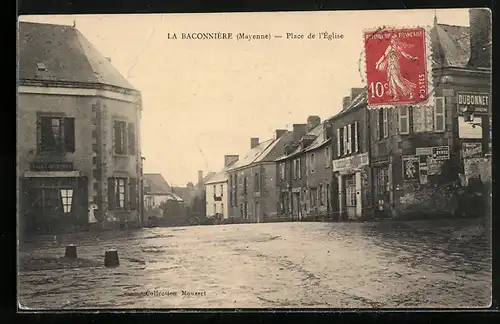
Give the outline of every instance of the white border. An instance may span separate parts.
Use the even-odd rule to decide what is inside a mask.
[[[363,44],[359,67],[363,70],[361,72],[364,78],[363,82],[367,85],[366,59],[365,46],[365,33],[373,33],[385,30],[405,30],[410,29],[423,28],[425,33],[425,49],[427,68],[428,101],[414,103],[398,104],[390,105],[392,104],[369,105],[367,100],[367,105],[368,109],[391,108],[395,108],[399,106],[417,106],[421,107],[430,106],[434,106],[434,99],[435,97],[433,80],[433,70],[434,66],[431,35],[432,26],[381,26],[378,28],[363,29],[362,34]]]
[[[135,103],[139,101],[139,96],[132,95],[119,93],[107,90],[88,89],[82,88],[51,87],[31,86],[23,86],[18,86],[18,93],[29,94],[55,95],[76,96],[85,96],[102,97],[110,99],[128,102]]]

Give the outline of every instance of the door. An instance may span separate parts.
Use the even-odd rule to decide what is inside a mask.
[[[256,201],[255,204],[255,211],[256,219],[257,223],[260,223],[261,220],[261,216],[260,205],[258,201]]]
[[[33,188],[29,190],[29,203],[28,220],[30,230],[33,231],[50,232],[68,228],[76,225],[76,220],[73,211],[73,198],[74,190],[70,187],[64,187],[60,188],[56,187],[43,187],[39,188]]]
[[[352,175],[348,175],[346,176],[345,185],[345,201],[346,211],[348,219],[356,219],[357,217],[357,204],[356,183],[356,179],[354,174]]]

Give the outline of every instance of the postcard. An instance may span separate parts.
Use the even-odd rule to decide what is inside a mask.
[[[153,14],[67,15],[19,16],[18,28],[17,182],[18,230],[18,307],[19,311],[218,309],[284,309],[487,308],[492,304],[492,267],[491,254],[492,156],[491,10],[478,8],[453,9]]]

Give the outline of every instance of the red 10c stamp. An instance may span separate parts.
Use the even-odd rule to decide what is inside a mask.
[[[366,71],[368,90],[368,106],[392,106],[404,104],[423,104],[429,101],[429,72],[427,68],[426,37],[426,32],[424,28],[413,28],[409,29],[386,29],[364,33],[366,64]]]

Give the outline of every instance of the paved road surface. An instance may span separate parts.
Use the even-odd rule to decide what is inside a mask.
[[[452,221],[437,222],[359,223],[291,223],[253,224],[144,229],[126,232],[84,233],[55,237],[37,237],[38,242],[25,244],[20,253],[20,305],[29,309],[91,308],[207,308],[316,307],[340,308],[377,307],[488,307],[491,300],[491,255],[480,220]],[[117,248],[122,264],[117,268],[111,269],[103,267],[104,251],[109,248]],[[62,260],[65,246],[70,243],[77,243],[80,261],[72,262]]]

